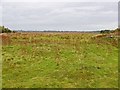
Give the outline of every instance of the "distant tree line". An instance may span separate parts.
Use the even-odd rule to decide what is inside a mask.
[[[100,33],[110,33],[112,31],[108,30],[101,30]]]
[[[16,32],[9,29],[4,27],[5,26],[0,26],[0,32],[3,33],[9,33],[14,32],[12,33]]]
[[[118,28],[114,30],[101,30],[100,33],[109,33],[120,32],[120,28]]]

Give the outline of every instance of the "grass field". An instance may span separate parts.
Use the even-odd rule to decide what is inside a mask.
[[[2,87],[5,88],[117,88],[118,86],[118,49],[117,38],[110,38],[104,37],[96,38],[92,38],[92,37],[97,34],[91,33],[49,33],[45,32],[47,33],[14,33],[8,34],[8,37],[6,38],[3,37],[2,54],[2,58],[3,62],[2,67]]]

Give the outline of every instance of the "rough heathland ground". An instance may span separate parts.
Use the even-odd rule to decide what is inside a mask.
[[[3,83],[2,82],[3,88],[22,88],[20,87],[27,88],[80,88],[113,88],[118,87],[118,41],[117,37],[97,37],[91,38],[96,35],[93,33],[49,33],[45,32],[47,33],[12,33],[8,34],[8,41],[3,39],[2,53],[3,61],[3,73],[2,77]]]

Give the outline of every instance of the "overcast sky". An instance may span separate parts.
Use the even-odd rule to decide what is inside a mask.
[[[3,3],[2,4],[2,22],[3,20],[2,24],[7,27],[14,30],[55,30],[81,30],[93,30],[110,29],[114,29],[118,27],[118,3],[116,2],[5,2]]]

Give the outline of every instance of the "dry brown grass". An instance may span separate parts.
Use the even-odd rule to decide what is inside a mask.
[[[0,36],[0,40],[2,40],[2,45],[8,45],[12,42],[11,41],[9,34],[3,33],[1,33]]]

